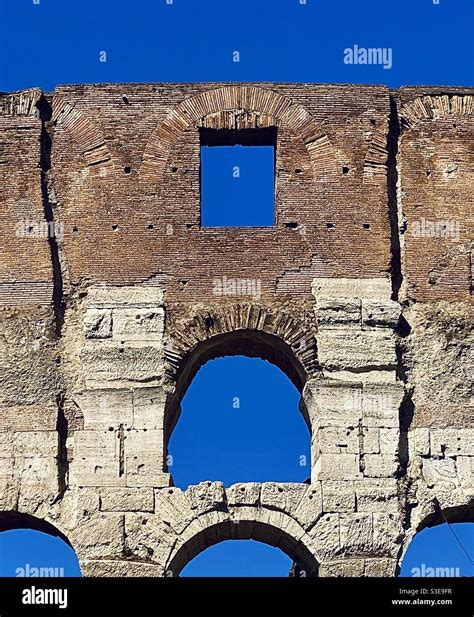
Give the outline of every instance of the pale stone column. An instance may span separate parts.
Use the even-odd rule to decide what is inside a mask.
[[[165,395],[162,385],[164,372],[162,343],[164,324],[164,313],[162,291],[155,287],[90,287],[84,307],[82,348],[79,355],[82,367],[84,388],[73,393],[74,402],[83,417],[82,428],[74,432],[69,445],[71,456],[69,480],[73,503],[72,508],[77,514],[74,528],[69,536],[80,548],[82,562],[91,559],[121,559],[125,550],[125,512],[154,512],[154,492],[157,488],[169,486],[169,474],[164,471],[164,421]]]
[[[390,283],[388,279],[315,279],[313,284],[316,306],[318,357],[322,370],[322,378],[307,382],[303,394],[313,429],[313,455],[312,482],[321,482],[323,516],[313,531],[317,546],[319,534],[323,546],[320,576],[385,576],[394,574],[402,533],[396,474],[399,461],[399,409],[405,389],[396,376],[396,338],[394,332],[400,313],[399,304],[390,300]]]

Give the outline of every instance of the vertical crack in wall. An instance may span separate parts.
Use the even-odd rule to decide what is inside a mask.
[[[124,431],[124,425],[120,424],[118,433],[119,445],[119,477],[122,477],[124,474],[124,438],[125,440]]]
[[[36,105],[38,112],[38,116],[41,121],[40,148],[41,190],[43,210],[45,219],[48,224],[48,240],[50,249],[53,280],[53,290],[54,336],[57,341],[60,337],[64,320],[63,280],[60,262],[58,242],[52,204],[50,198],[50,181],[51,159],[52,139],[50,134],[52,110],[47,98],[42,94]],[[68,486],[69,463],[67,451],[68,421],[64,411],[64,394],[61,390],[56,396],[57,414],[56,430],[58,434],[58,452],[57,457],[58,479],[58,494],[55,501],[61,500]]]
[[[364,441],[364,429],[362,419],[360,419],[358,425],[358,431],[359,453],[359,470],[362,474],[365,470],[365,464]]]
[[[398,153],[398,145],[400,134],[400,124],[398,114],[396,101],[392,95],[390,95],[390,110],[387,143],[387,188],[389,217],[391,229],[391,264],[392,300],[398,300],[399,292],[403,279],[401,260],[401,250],[399,222],[398,193],[398,171],[397,167]]]
[[[50,132],[52,111],[49,103],[43,94],[37,104],[40,119],[42,123],[41,131],[40,144],[41,188],[44,215],[49,227],[48,239],[50,248],[53,276],[53,307],[55,318],[55,334],[56,338],[60,338],[64,319],[65,306],[63,296],[63,278],[61,268],[59,253],[58,240],[56,236],[56,229],[52,204],[50,200],[50,180],[51,158],[52,140]]]
[[[64,397],[63,393],[60,393],[56,399],[58,411],[56,429],[58,433],[58,481],[59,493],[56,501],[62,498],[67,488],[68,482],[68,477],[69,465],[67,452],[68,421],[65,415],[63,407]]]

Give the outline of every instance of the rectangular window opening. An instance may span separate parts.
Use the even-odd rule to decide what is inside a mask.
[[[201,163],[200,170],[201,194],[201,227],[260,227],[273,226],[275,222],[275,171],[277,130],[275,126],[266,128],[233,130],[200,128]]]

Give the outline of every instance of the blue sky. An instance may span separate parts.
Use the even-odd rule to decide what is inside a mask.
[[[269,362],[255,358],[237,356],[212,360],[199,370],[182,401],[182,415],[170,439],[169,452],[173,457],[173,464],[170,468],[175,484],[182,488],[207,480],[222,480],[227,487],[238,482],[264,481],[303,482],[310,477],[310,433],[298,407],[300,394],[285,374]]]
[[[473,47],[472,26],[474,7],[472,0],[440,0],[438,5],[431,0],[307,0],[306,5],[297,0],[173,0],[172,5],[163,0],[0,0],[2,53],[0,89],[6,91],[35,86],[51,91],[57,83],[152,81],[294,81],[352,83],[381,83],[393,86],[412,84],[468,85],[473,81]],[[382,66],[344,65],[344,49],[354,46],[392,48],[394,65],[388,71]],[[99,62],[100,51],[107,52],[107,62]],[[240,62],[233,62],[235,50],[240,53]]]
[[[257,146],[253,147],[236,145],[234,146],[202,146],[201,151],[201,225],[206,226],[270,226],[274,224],[274,173],[275,155],[274,148],[270,146]],[[225,208],[221,207],[225,202]],[[260,205],[256,209],[255,204]]]
[[[38,86],[49,92],[56,84],[106,82],[276,81],[386,84],[393,87],[416,84],[472,85],[474,48],[472,33],[474,1],[468,0],[395,0],[226,0],[134,0],[0,0],[2,53],[0,60],[0,91],[9,91]],[[183,412],[169,445],[175,462],[171,470],[178,486],[206,479],[221,479],[226,485],[245,480],[304,481],[310,470],[300,465],[300,455],[309,455],[309,436],[298,410],[298,393],[282,373],[267,363],[252,359],[232,358],[211,362],[199,372],[183,400]],[[255,224],[255,168],[264,148],[252,153],[249,148],[228,148],[208,179],[211,192],[208,224],[228,224],[230,213],[238,217],[229,223]],[[289,559],[277,549],[250,541],[224,542],[201,554],[183,570],[183,575],[288,575]],[[14,575],[16,568],[25,564],[65,568],[65,574],[78,575],[77,559],[61,540],[41,536],[36,532],[21,531],[0,534],[0,575]],[[459,567],[465,576],[474,572],[446,525],[418,534],[408,551],[401,574],[410,576],[411,568],[423,564]],[[345,49],[378,47],[390,54],[390,67],[344,63]],[[261,182],[260,204],[265,208],[264,223],[272,211],[272,191]],[[472,527],[457,524],[456,532],[470,551],[474,552]],[[222,193],[233,197],[226,213],[215,209]],[[242,174],[238,184],[230,173],[237,163]],[[241,405],[233,407],[236,396]]]

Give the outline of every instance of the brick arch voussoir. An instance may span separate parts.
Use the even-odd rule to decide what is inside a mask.
[[[319,372],[315,328],[310,315],[297,316],[281,309],[274,310],[260,304],[250,303],[243,303],[220,307],[214,307],[200,310],[184,322],[171,323],[168,328],[165,353],[167,382],[171,384],[176,383],[177,376],[185,363],[199,345],[220,335],[235,334],[239,332],[262,333],[279,339],[290,348],[295,358],[304,369],[307,379]]]
[[[68,132],[72,140],[79,146],[87,166],[94,177],[105,177],[114,171],[114,165],[111,153],[106,143],[102,132],[96,123],[73,105],[65,100],[59,99],[55,99],[53,103],[53,112],[52,119],[56,127],[61,127]]]
[[[436,120],[453,116],[468,116],[474,114],[474,96],[470,95],[438,95],[434,96],[426,95],[428,96],[419,97],[403,105],[400,111],[400,115],[403,129],[408,129],[413,128],[425,120]]]

